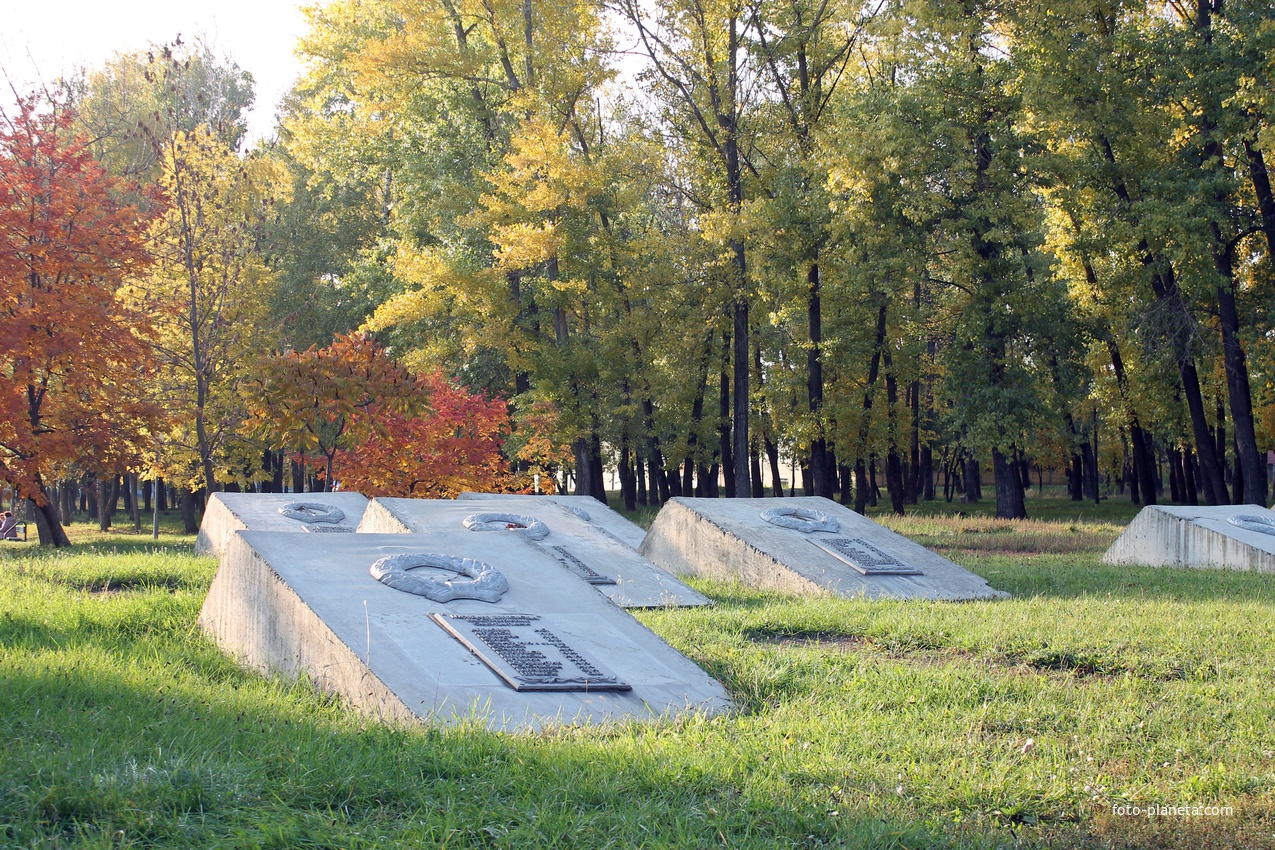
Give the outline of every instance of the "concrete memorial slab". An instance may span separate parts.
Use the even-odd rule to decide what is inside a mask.
[[[667,716],[689,711],[721,712],[731,705],[721,685],[633,618],[560,566],[548,552],[506,535],[472,533],[462,529],[428,534],[356,534],[324,536],[241,530],[228,543],[198,622],[227,651],[252,668],[310,677],[319,687],[344,696],[373,717],[447,724],[469,717],[500,731],[530,730],[553,724],[592,724]]]
[[[459,495],[458,500],[506,500],[510,499],[525,500],[532,503],[538,500],[546,500],[567,508],[592,525],[605,531],[636,550],[647,533],[643,528],[613,509],[590,496],[552,495],[553,496],[519,495],[467,492],[463,492]]]
[[[1259,505],[1207,506],[1178,506],[1154,505],[1143,508],[1103,556],[1103,563],[1114,564],[1246,570],[1275,573],[1275,512]]]
[[[317,534],[352,533],[356,530],[369,501],[361,494],[350,492],[277,494],[255,493],[215,493],[208,500],[196,541],[196,553],[220,555],[227,542],[236,531],[247,530],[294,532]]]
[[[622,607],[696,606],[710,604],[710,600],[660,568],[611,535],[594,526],[567,508],[549,500],[533,501],[515,496],[508,499],[461,500],[425,500],[394,498],[375,498],[366,510],[358,531],[368,533],[417,533],[468,530],[477,536],[488,536],[487,531],[551,556],[561,569],[576,576]]]
[[[1007,596],[973,573],[831,500],[813,497],[765,499],[673,498],[661,509],[638,551],[672,572],[739,581],[754,586],[798,594],[829,593],[845,597],[962,600],[1003,598]]]

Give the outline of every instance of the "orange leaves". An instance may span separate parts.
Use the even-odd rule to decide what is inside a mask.
[[[332,344],[322,349],[313,347],[303,352],[290,352],[266,358],[260,365],[257,391],[249,395],[250,417],[244,427],[248,433],[274,441],[280,447],[307,453],[320,453],[330,464],[336,453],[379,432],[379,419],[368,414],[374,408],[392,413],[408,413],[421,403],[423,395],[415,377],[396,363],[380,345],[366,335],[354,333],[337,337]]]
[[[40,112],[33,98],[19,101],[16,114],[0,126],[0,325],[0,477],[16,485],[23,495],[41,500],[40,477],[79,460],[94,460],[106,452],[129,454],[118,435],[136,429],[152,415],[148,407],[133,402],[129,383],[148,371],[149,359],[140,336],[148,332],[148,323],[116,298],[121,279],[149,262],[143,241],[149,222],[137,208],[120,202],[126,187],[106,174],[89,152],[86,140],[71,133],[72,113],[56,101]]]
[[[498,488],[508,469],[499,449],[509,425],[504,401],[469,393],[437,374],[423,378],[407,371],[370,337],[356,333],[337,337],[329,347],[278,355],[262,362],[258,389],[252,400],[248,430],[282,448],[323,458],[325,480],[370,495],[449,496],[465,489]]]

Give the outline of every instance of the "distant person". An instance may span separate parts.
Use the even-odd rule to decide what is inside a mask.
[[[17,529],[18,521],[12,512],[7,510],[0,513],[0,539],[18,540],[18,536]]]

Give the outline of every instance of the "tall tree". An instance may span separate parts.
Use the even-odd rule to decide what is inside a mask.
[[[689,190],[720,221],[713,229],[729,255],[730,283],[729,315],[732,352],[731,445],[735,461],[733,480],[728,482],[728,495],[751,496],[749,457],[752,450],[749,434],[751,365],[750,322],[751,294],[744,227],[741,218],[744,204],[749,140],[746,124],[748,101],[745,32],[749,19],[743,0],[674,0],[655,6],[629,0],[618,0],[613,5],[636,30],[640,48],[650,63],[649,78],[656,94],[666,106],[665,122],[681,144],[710,164],[707,181]]]
[[[149,324],[116,297],[121,279],[144,268],[147,258],[144,243],[147,221],[136,207],[119,202],[127,188],[106,174],[92,156],[87,139],[73,134],[74,114],[56,99],[41,107],[35,98],[20,99],[14,116],[4,116],[0,133],[0,475],[34,506],[41,545],[63,546],[69,544],[46,485],[50,477],[73,461],[119,445],[114,428],[130,411],[110,394],[118,385],[145,379],[149,361],[142,340]]]
[[[287,189],[276,163],[263,157],[241,159],[205,128],[156,140],[163,149],[161,186],[169,202],[168,212],[151,227],[157,260],[146,275],[133,281],[133,298],[154,314],[158,331],[154,345],[163,370],[155,390],[173,419],[167,444],[169,477],[186,479],[194,489],[216,490],[219,463],[228,478],[238,477],[230,470],[245,466],[244,458],[230,459],[238,448],[245,457],[256,453],[234,444],[244,410],[237,388],[255,357],[271,345],[268,307],[276,278],[259,251],[259,239],[272,213],[276,194]]]
[[[854,56],[854,49],[862,33],[860,17],[869,18],[877,9],[859,9],[846,4],[800,0],[754,0],[748,11],[748,21],[754,33],[760,73],[774,95],[769,104],[774,113],[768,125],[777,132],[766,134],[767,161],[778,165],[765,181],[771,203],[767,205],[773,227],[767,229],[784,235],[769,245],[769,253],[783,257],[803,277],[806,320],[806,403],[809,416],[809,466],[815,495],[831,499],[837,487],[837,472],[827,433],[824,369],[827,358],[823,341],[824,270],[820,261],[829,241],[829,199],[825,191],[826,175],[819,153],[824,134],[835,133],[836,113],[830,106]]]

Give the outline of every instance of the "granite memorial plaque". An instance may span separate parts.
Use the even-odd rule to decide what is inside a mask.
[[[898,559],[863,539],[840,537],[809,537],[809,542],[843,561],[864,575],[924,575],[923,571],[902,562]]]
[[[556,554],[558,560],[589,583],[593,585],[612,585],[616,583],[614,579],[598,572],[573,554],[564,546],[556,545],[551,547]]]
[[[432,619],[469,649],[514,689],[520,691],[630,691],[631,687],[597,661],[590,659],[552,631],[540,616],[504,613],[484,615],[435,613],[430,615]]]

